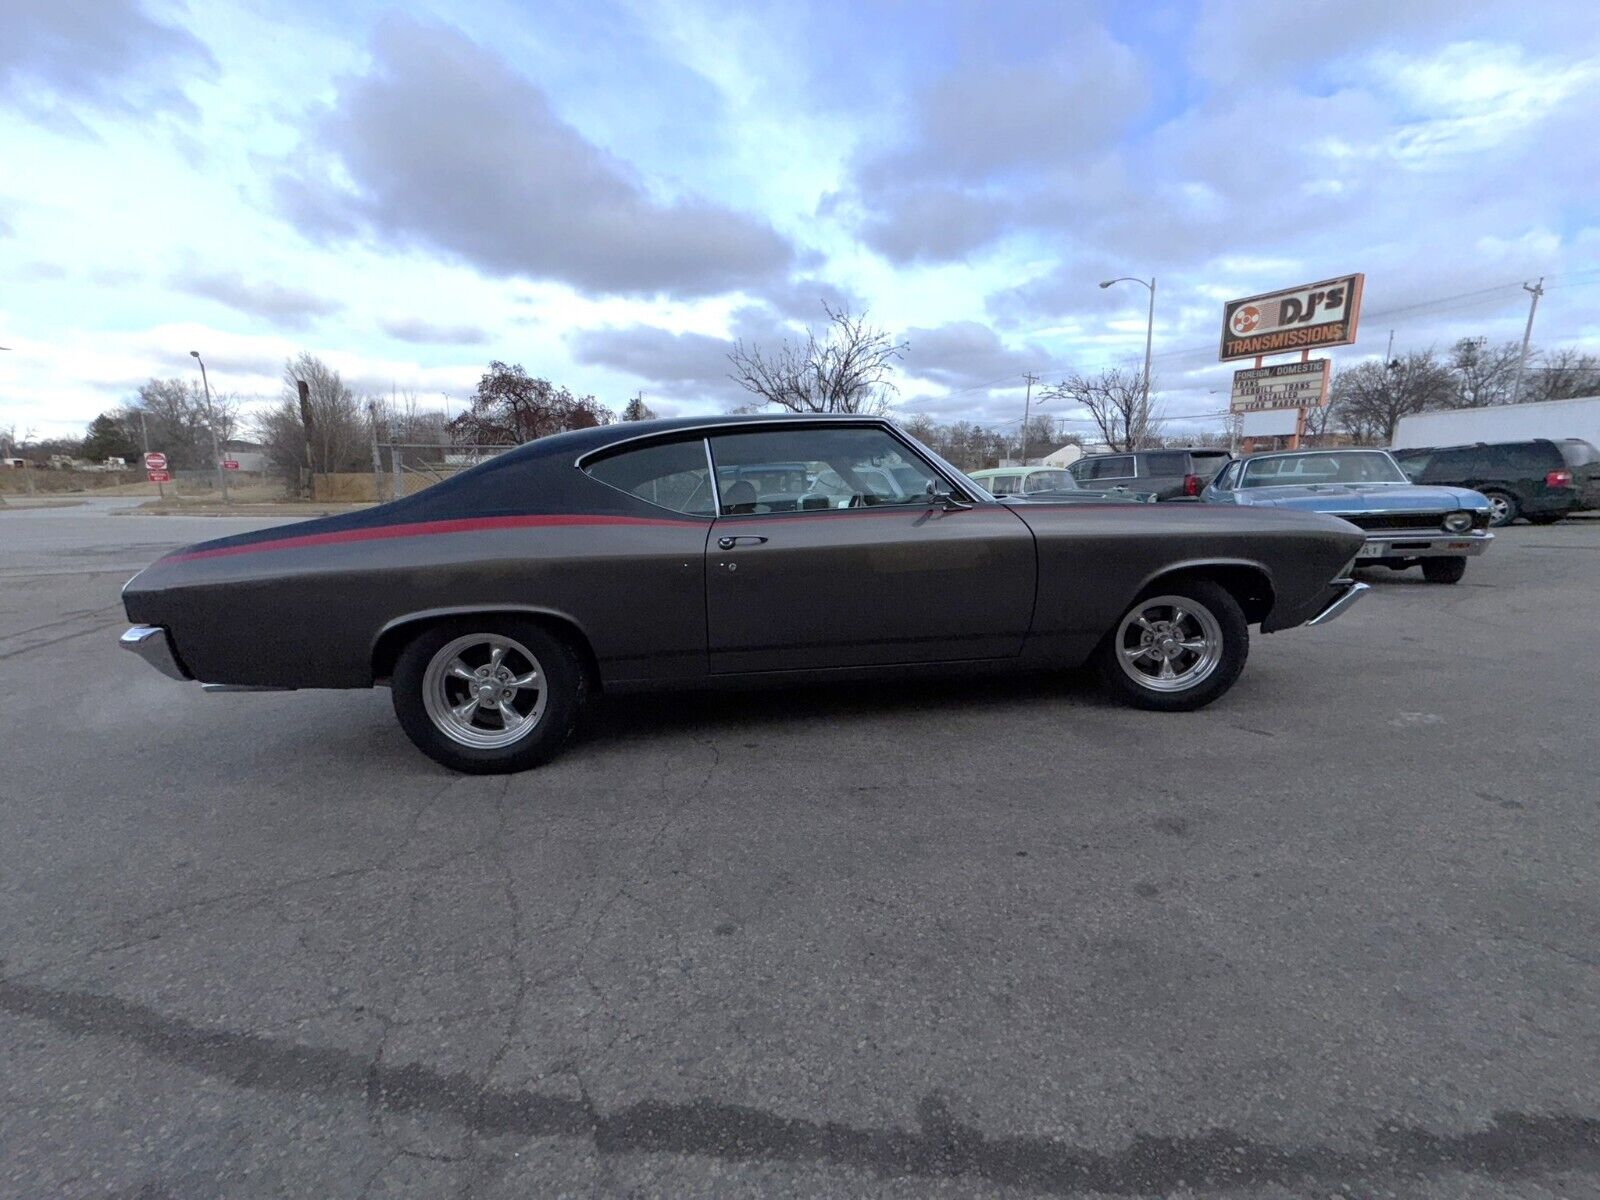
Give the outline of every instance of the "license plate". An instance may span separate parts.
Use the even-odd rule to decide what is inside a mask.
[[[1383,556],[1386,548],[1385,544],[1376,542],[1366,542],[1358,553],[1357,558],[1378,558]]]

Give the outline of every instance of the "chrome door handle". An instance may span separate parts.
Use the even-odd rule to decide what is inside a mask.
[[[742,535],[740,536],[723,536],[718,539],[718,547],[724,550],[729,550],[740,544],[763,544],[769,539],[765,536],[751,535]]]

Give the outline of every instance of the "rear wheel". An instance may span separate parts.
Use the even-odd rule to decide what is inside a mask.
[[[1502,491],[1488,491],[1484,493],[1490,504],[1490,526],[1501,527],[1511,524],[1520,513],[1520,506],[1516,498],[1510,494]]]
[[[426,629],[402,650],[392,675],[392,697],[398,721],[416,746],[434,760],[457,771],[474,774],[509,773],[540,765],[558,752],[570,736],[582,707],[586,680],[577,656],[565,641],[534,622],[519,619],[486,617],[445,622]]]
[[[1133,603],[1096,652],[1098,674],[1107,688],[1120,699],[1135,706],[1159,711],[1187,711],[1205,706],[1226,692],[1241,674],[1248,654],[1249,634],[1247,621],[1235,598],[1222,587],[1206,580],[1191,580],[1169,585]]]
[[[1467,558],[1458,556],[1450,557],[1427,558],[1422,560],[1421,565],[1425,579],[1431,583],[1452,584],[1457,583],[1463,578],[1467,565]]]

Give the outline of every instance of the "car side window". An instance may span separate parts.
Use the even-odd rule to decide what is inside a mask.
[[[1023,487],[1024,492],[1032,493],[1062,488],[1064,476],[1068,481],[1065,486],[1070,486],[1070,478],[1065,471],[1039,471],[1031,474],[1025,479]]]
[[[1212,486],[1218,491],[1229,491],[1233,490],[1235,480],[1239,472],[1240,463],[1235,462],[1230,464],[1221,471],[1212,482]]]
[[[1476,477],[1481,473],[1478,453],[1473,447],[1455,450],[1444,451],[1434,455],[1423,475],[1424,481],[1448,483],[1453,480],[1463,480]]]
[[[1093,477],[1095,480],[1130,479],[1135,477],[1135,461],[1132,455],[1111,457],[1095,460]]]
[[[925,504],[929,482],[941,491],[947,488],[934,469],[884,429],[867,427],[766,429],[709,438],[723,514],[730,515]]]
[[[1396,460],[1402,471],[1411,482],[1415,483],[1422,479],[1431,460],[1431,455],[1396,455]]]
[[[1015,494],[1018,489],[1018,475],[1000,475],[991,478],[988,487],[990,493],[997,496]]]
[[[700,516],[715,516],[715,505],[709,484],[709,473],[704,438],[696,438],[658,443],[636,448],[626,448],[586,462],[583,468],[591,477],[637,498],[673,511]]]

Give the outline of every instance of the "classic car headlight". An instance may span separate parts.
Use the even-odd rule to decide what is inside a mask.
[[[1465,511],[1458,511],[1447,514],[1443,519],[1442,526],[1447,533],[1458,534],[1464,533],[1471,529],[1473,522],[1472,515]]]

